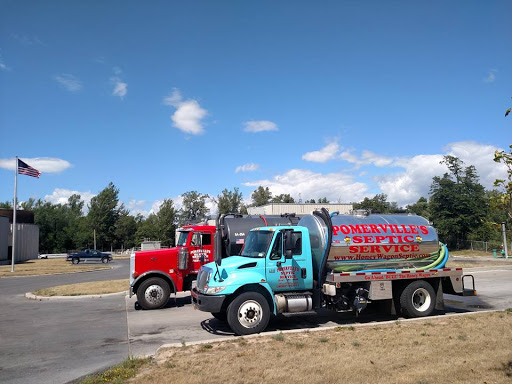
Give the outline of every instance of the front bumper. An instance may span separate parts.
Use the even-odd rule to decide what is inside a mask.
[[[222,306],[227,295],[205,295],[198,292],[196,288],[193,288],[191,292],[192,300],[194,307],[202,311],[213,313],[217,313],[221,312]]]

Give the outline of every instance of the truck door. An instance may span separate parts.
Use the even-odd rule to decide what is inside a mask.
[[[192,268],[191,268],[193,272],[198,272],[201,266],[202,265],[209,262],[213,260],[213,259],[212,233],[194,232],[191,240],[190,247],[190,252],[192,259]]]
[[[312,285],[312,271],[308,267],[305,255],[302,248],[302,232],[298,231],[288,232],[292,237],[292,241],[293,247],[290,258],[285,258],[284,241],[284,231],[280,231],[276,235],[267,257],[266,264],[267,280],[269,284],[275,292],[284,291],[293,291],[310,289]]]

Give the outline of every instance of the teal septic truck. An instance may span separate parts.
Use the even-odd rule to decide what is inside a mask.
[[[439,243],[436,231],[425,218],[413,215],[370,215],[365,212],[357,212],[352,215],[331,215],[324,208],[302,218],[296,226],[269,226],[251,229],[238,256],[232,256],[223,260],[220,253],[216,253],[214,262],[203,265],[198,274],[196,286],[192,290],[192,300],[196,308],[209,312],[216,318],[227,322],[236,335],[259,333],[265,329],[272,315],[313,311],[320,308],[329,308],[339,312],[354,311],[357,315],[372,302],[379,301],[388,313],[411,317],[429,316],[435,309],[444,310],[443,293],[462,295],[476,295],[473,276],[464,275],[461,268],[444,268],[449,256],[445,244]],[[472,289],[464,289],[464,277],[471,277]],[[215,241],[221,241],[222,230],[218,222]]]

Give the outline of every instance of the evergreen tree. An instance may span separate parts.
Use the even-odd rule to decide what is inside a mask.
[[[262,206],[268,204],[272,198],[272,194],[269,189],[268,187],[264,188],[260,186],[252,193],[251,198],[253,202],[252,205],[255,206]]]
[[[484,188],[480,183],[474,166],[464,167],[464,163],[455,156],[445,156],[442,162],[447,165],[449,173],[445,173],[442,177],[437,176],[433,178],[430,194],[430,211],[432,220],[438,231],[440,239],[446,243],[451,248],[456,248],[466,240],[470,232],[478,230],[485,220],[487,209],[487,205]]]

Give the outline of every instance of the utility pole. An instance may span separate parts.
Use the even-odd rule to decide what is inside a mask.
[[[505,254],[505,258],[508,259],[508,251],[506,235],[505,222],[502,222],[502,226],[501,224],[502,229],[503,245]]]

